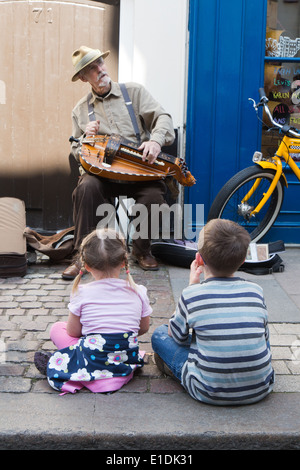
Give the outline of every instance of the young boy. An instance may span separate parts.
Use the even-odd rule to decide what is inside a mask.
[[[152,345],[157,366],[165,373],[179,379],[186,390],[194,399],[214,405],[237,405],[254,403],[262,399],[272,391],[274,380],[274,373],[271,363],[268,326],[268,317],[261,286],[233,275],[244,262],[251,238],[245,229],[231,221],[222,219],[214,219],[207,223],[200,233],[197,254],[191,265],[189,286],[183,290],[177,308],[169,322],[169,330],[165,324],[156,329],[152,337]],[[200,275],[203,271],[205,280],[200,284]]]

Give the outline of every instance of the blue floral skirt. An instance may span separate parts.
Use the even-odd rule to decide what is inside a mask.
[[[144,362],[139,352],[137,333],[129,332],[124,333],[108,334],[90,334],[80,338],[76,344],[57,351],[50,357],[47,368],[47,376],[50,386],[56,390],[60,391],[64,390],[64,385],[71,381],[72,382],[83,384],[90,382],[106,379],[126,377],[133,373],[136,368],[144,366]]]

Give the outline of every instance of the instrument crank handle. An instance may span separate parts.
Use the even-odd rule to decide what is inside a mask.
[[[80,140],[75,138],[72,136],[69,138],[69,141],[70,143],[75,142],[80,142]]]

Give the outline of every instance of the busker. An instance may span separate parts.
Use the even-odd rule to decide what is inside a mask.
[[[134,112],[136,124],[131,118],[119,83],[112,81],[108,73],[104,60],[108,56],[109,51],[104,52],[84,46],[82,46],[73,53],[72,59],[75,72],[72,81],[80,80],[89,83],[92,90],[78,102],[72,112],[72,137],[77,140],[72,142],[72,152],[77,161],[80,162],[79,155],[82,140],[88,136],[117,134],[135,143],[141,142],[140,148],[143,152],[143,159],[148,159],[148,163],[154,163],[163,146],[172,144],[175,137],[172,118],[141,84],[133,83],[126,83],[126,88]],[[98,206],[105,203],[109,203],[119,196],[126,196],[135,200],[136,204],[143,204],[147,209],[148,236],[133,239],[132,254],[143,270],[158,270],[158,263],[151,253],[151,205],[156,204],[160,205],[165,203],[166,183],[162,180],[136,182],[118,181],[99,177],[88,173],[80,166],[80,177],[77,185],[73,192],[73,216],[75,228],[74,241],[74,253],[78,251],[81,242],[84,237],[97,227],[100,218],[96,216]],[[72,280],[78,275],[80,268],[77,262],[73,262],[62,274],[62,278]]]

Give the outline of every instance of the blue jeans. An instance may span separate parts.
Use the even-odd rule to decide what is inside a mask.
[[[181,374],[182,368],[184,364],[187,360],[190,347],[191,335],[189,335],[189,344],[181,345],[175,342],[173,338],[168,335],[168,325],[162,325],[155,330],[151,338],[153,351],[159,355],[160,357],[178,379],[181,380]]]

